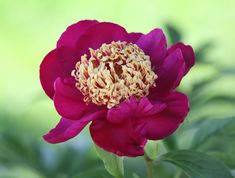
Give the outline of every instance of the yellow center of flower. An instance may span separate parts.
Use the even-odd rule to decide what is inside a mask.
[[[88,59],[86,54],[81,57],[81,61],[77,62],[75,68],[72,72],[72,76],[76,79],[76,87],[84,96],[84,101],[87,103],[92,102],[98,105],[106,105],[109,109],[117,105],[122,101],[128,99],[132,96],[134,96],[138,99],[149,94],[149,89],[155,86],[155,80],[157,79],[157,75],[153,71],[151,67],[150,57],[144,54],[143,50],[136,45],[131,43],[117,41],[109,44],[103,44],[98,50],[90,49],[90,58]]]

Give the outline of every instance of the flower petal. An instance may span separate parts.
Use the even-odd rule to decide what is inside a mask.
[[[132,97],[128,100],[126,100],[119,104],[119,105],[108,110],[107,119],[109,122],[116,123],[120,123],[125,122],[129,119],[132,119],[141,117],[145,117],[153,115],[163,110],[166,106],[165,104],[161,102],[151,103],[147,97],[143,97],[139,100],[136,100],[135,97]]]
[[[163,99],[162,98],[162,102],[165,102],[167,107],[161,112],[149,117],[143,118],[142,121],[137,128],[137,132],[147,139],[156,140],[162,139],[168,136],[174,132],[180,125],[184,120],[186,116],[189,111],[189,103],[186,95],[183,94],[179,92],[175,92],[173,93],[172,93],[167,97]]]
[[[177,43],[173,45],[168,49],[168,53],[170,53],[177,49],[177,48],[181,49],[185,63],[185,71],[184,75],[186,74],[195,63],[195,55],[192,47],[188,45],[186,45],[182,43]]]
[[[71,48],[75,47],[77,41],[82,34],[89,28],[95,24],[98,23],[96,20],[83,20],[78,22],[74,24],[73,24],[67,28],[65,32],[63,32],[60,38],[57,43],[57,47],[59,47],[66,46]]]
[[[80,38],[77,43],[77,50],[81,51],[80,52],[80,54],[89,54],[89,48],[96,49],[98,48],[104,43],[108,44],[112,42],[113,41],[128,41],[129,39],[128,34],[124,28],[114,23],[102,22],[103,23],[98,23],[94,25],[90,28],[86,30],[86,31]]]
[[[167,53],[167,47],[166,38],[162,30],[160,29],[155,29],[153,30],[147,34],[140,37],[136,44],[145,52],[145,54],[149,55],[150,57],[151,62],[154,67],[154,68],[158,68],[160,66],[164,59]]]
[[[97,110],[98,110],[98,108],[95,104],[91,103],[87,105],[83,100],[83,96],[80,92],[75,86],[75,82],[73,78],[68,79],[64,80],[60,78],[58,78],[55,82],[55,87],[54,104],[57,111],[61,116],[66,118],[68,119],[77,120],[89,113],[91,113]]]
[[[129,38],[129,42],[134,43],[132,44],[136,43],[143,34],[141,33],[131,32],[133,33],[130,33],[128,34]]]
[[[85,116],[79,120],[72,120],[64,118],[63,117],[54,129],[53,129],[47,134],[43,136],[44,140],[50,143],[58,143],[66,141],[74,137],[79,134],[88,123],[92,120],[97,118],[104,113],[101,112],[103,111],[100,111],[96,112],[87,116]]]
[[[115,124],[108,122],[105,117],[104,119],[98,119],[93,121],[90,127],[90,132],[93,140],[96,144],[97,145],[105,150],[112,152],[120,156],[128,156],[133,157],[140,156],[144,154],[144,146],[146,142],[146,139],[144,139],[135,134],[131,126],[130,120],[129,122],[128,119],[125,123],[121,124]]]
[[[157,95],[161,97],[165,96],[175,89],[179,84],[184,74],[185,68],[185,64],[182,53],[180,49],[176,49],[176,50],[169,54],[168,55],[164,61],[157,73],[158,78],[156,80],[156,87],[150,89],[150,94],[147,96],[150,98]]]
[[[57,59],[57,54],[56,50],[53,50],[47,54],[43,60],[40,66],[40,81],[43,88],[46,94],[52,99],[54,95],[54,81],[55,81],[57,77],[62,77],[66,76],[66,73],[63,67],[59,61]]]

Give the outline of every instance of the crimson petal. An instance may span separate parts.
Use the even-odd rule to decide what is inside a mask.
[[[64,46],[72,48],[75,47],[77,41],[84,32],[89,28],[95,24],[98,23],[96,20],[83,20],[78,22],[74,24],[73,24],[67,28],[65,32],[63,32],[60,38],[57,43],[57,47],[62,47]]]
[[[98,109],[98,108],[95,104],[91,103],[90,102],[87,106],[86,104],[83,100],[83,96],[80,92],[75,86],[75,82],[73,78],[62,80],[64,79],[58,78],[55,82],[55,87],[54,104],[57,111],[61,116],[66,118],[68,119],[77,120],[81,118],[83,116],[89,113],[91,113]]]
[[[144,154],[144,146],[147,140],[143,138],[136,135],[131,127],[130,123],[128,120],[124,123],[120,124],[115,124],[108,122],[105,117],[104,119],[98,119],[93,121],[90,127],[90,130],[91,136],[93,140],[96,144],[97,145],[107,151],[112,152],[120,156],[126,156],[133,157],[140,156]]]
[[[165,96],[175,89],[179,84],[184,74],[185,68],[185,64],[182,53],[180,49],[176,49],[176,50],[169,54],[168,55],[164,61],[164,62],[161,67],[157,73],[158,78],[156,80],[156,87],[150,89],[150,93],[148,97],[151,98],[154,96],[152,95],[161,97]]]
[[[47,134],[43,136],[44,140],[50,143],[58,143],[66,141],[74,137],[79,134],[88,123],[92,120],[97,118],[104,113],[101,112],[103,111],[99,111],[84,117],[82,119],[78,120],[73,120],[67,119],[62,117],[60,121],[54,129],[53,129]]]
[[[101,22],[103,23],[98,23],[94,25],[85,32],[79,39],[77,43],[77,50],[80,51],[80,54],[88,54],[89,52],[89,48],[96,49],[98,48],[104,43],[108,44],[112,42],[113,41],[128,41],[129,39],[128,34],[124,28],[116,24],[107,22]]]
[[[139,132],[144,138],[153,140],[157,140],[162,139],[168,136],[174,132],[180,125],[184,120],[186,116],[189,111],[189,104],[187,96],[182,93],[178,92],[173,92],[175,93],[172,93],[167,97],[161,100],[161,101],[166,103],[166,107],[163,111],[158,113],[155,115],[148,117],[142,119],[142,121],[137,128],[137,132]]]
[[[47,54],[43,60],[40,66],[40,81],[43,88],[46,94],[52,99],[54,95],[54,81],[55,81],[57,77],[64,77],[67,75],[63,67],[59,61],[57,59],[57,54],[56,50],[53,50]]]
[[[195,63],[195,55],[192,47],[188,45],[186,45],[182,43],[177,43],[173,45],[169,48],[168,53],[170,53],[177,49],[177,48],[181,49],[186,66],[185,64],[185,70],[184,75],[187,74],[187,73],[190,69]]]
[[[142,35],[139,39],[136,44],[145,52],[145,54],[149,55],[150,57],[151,62],[155,69],[157,70],[162,63],[167,53],[167,47],[166,38],[162,30],[160,29],[155,29],[145,35]]]

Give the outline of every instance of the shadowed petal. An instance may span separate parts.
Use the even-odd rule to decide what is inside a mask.
[[[93,140],[96,144],[97,145],[105,150],[112,152],[120,156],[128,156],[133,157],[140,156],[144,154],[144,146],[146,142],[146,140],[142,138],[135,134],[131,126],[130,120],[129,122],[128,119],[125,123],[121,124],[115,124],[108,122],[105,118],[103,119],[98,119],[93,121],[90,127],[90,132]]]
[[[155,29],[153,30],[147,34],[140,37],[136,44],[142,49],[145,53],[146,54],[150,56],[151,63],[154,68],[155,69],[157,70],[162,63],[167,53],[167,45],[165,36],[162,30],[160,29]]]
[[[58,78],[55,83],[55,87],[54,104],[57,111],[61,116],[66,118],[68,119],[77,120],[88,113],[91,113],[97,110],[98,110],[98,106],[92,103],[86,104],[83,100],[83,96],[80,92],[75,86],[75,82],[73,78],[63,80],[60,78]]]
[[[168,136],[174,132],[184,120],[186,116],[189,111],[189,103],[186,95],[183,94],[179,92],[176,92],[172,93],[167,97],[161,100],[166,103],[166,107],[163,111],[158,113],[155,115],[148,117],[142,119],[142,121],[137,128],[137,132],[147,139],[155,140],[162,139]]]
[[[150,93],[148,97],[152,99],[152,95],[161,97],[165,96],[175,89],[179,84],[184,74],[185,68],[185,63],[183,58],[182,53],[180,49],[177,49],[168,55],[164,61],[164,62],[161,67],[157,73],[158,78],[156,80],[156,87],[150,89]]]
[[[87,116],[85,116],[79,120],[72,120],[64,118],[63,117],[54,129],[53,129],[47,134],[43,136],[44,140],[50,143],[58,143],[66,141],[74,137],[79,134],[88,123],[92,120],[97,118],[104,113],[102,112],[104,111],[100,111],[96,112]]]
[[[95,24],[98,23],[96,20],[83,20],[78,22],[74,24],[73,24],[67,28],[65,32],[63,32],[60,38],[57,43],[57,47],[59,47],[66,46],[71,48],[75,47],[77,41],[84,32],[89,28]]]
[[[185,63],[185,71],[184,75],[187,74],[187,73],[190,69],[195,63],[195,55],[193,50],[191,46],[183,44],[184,43],[177,43],[173,45],[169,48],[168,53],[171,53],[178,48],[181,49]]]
[[[141,33],[133,32],[128,34],[129,38],[129,42],[134,43],[132,44],[136,43],[143,34]]]
[[[85,32],[80,38],[77,43],[77,48],[80,52],[82,54],[88,54],[89,48],[96,49],[100,47],[103,43],[109,44],[110,43],[113,41],[128,41],[129,39],[128,34],[124,28],[116,24],[107,22],[101,22],[103,23],[98,23],[94,25]]]
[[[120,123],[128,121],[130,119],[138,118],[141,117],[145,117],[153,115],[163,110],[166,106],[165,104],[161,102],[151,103],[147,97],[144,97],[139,100],[136,100],[135,97],[132,97],[128,100],[124,101],[117,106],[112,108],[108,110],[107,120],[110,122],[115,123]]]
[[[57,54],[56,50],[53,50],[47,54],[43,60],[40,66],[40,81],[43,88],[46,94],[52,99],[54,95],[54,81],[55,81],[57,77],[65,77],[66,75],[66,73],[63,67],[59,61],[57,59]]]

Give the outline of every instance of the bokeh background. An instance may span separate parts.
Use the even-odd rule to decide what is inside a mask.
[[[183,80],[180,90],[188,94],[191,102],[191,112],[182,127],[172,136],[162,143],[162,152],[173,149],[191,148],[196,149],[212,155],[223,161],[231,170],[235,169],[234,133],[235,123],[234,119],[235,113],[235,23],[235,0],[218,1],[210,0],[180,0],[176,1],[170,0],[161,1],[157,0],[100,0],[96,1],[80,0],[0,0],[0,141],[0,178],[61,178],[74,177],[83,178],[110,177],[105,171],[101,162],[96,155],[87,129],[77,137],[68,142],[57,145],[49,145],[42,140],[42,135],[48,132],[59,120],[59,116],[54,109],[52,101],[44,94],[39,81],[39,66],[44,56],[54,48],[61,33],[71,24],[83,19],[96,19],[102,21],[108,21],[117,23],[125,27],[129,32],[133,31],[146,33],[156,27],[163,28],[168,37],[168,43],[171,44],[178,41],[182,41],[193,46],[197,55],[197,62],[191,73]],[[131,178],[134,170],[141,178],[145,176],[145,171],[140,158],[126,160],[126,177]],[[163,178],[172,177],[175,168],[167,164],[156,165],[156,169]],[[202,143],[193,143],[199,136]]]

